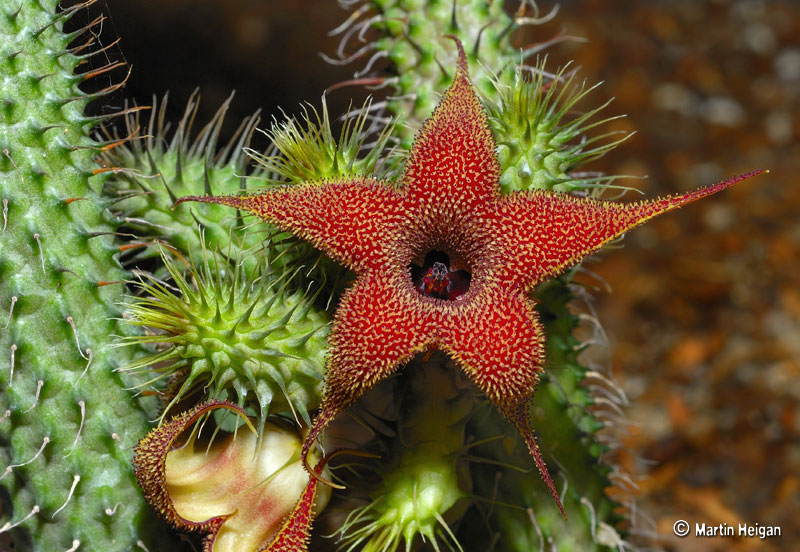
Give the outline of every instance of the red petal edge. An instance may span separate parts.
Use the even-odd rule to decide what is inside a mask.
[[[146,500],[174,527],[190,531],[200,531],[210,533],[204,541],[204,551],[210,552],[217,534],[223,524],[233,514],[214,517],[202,522],[195,522],[184,518],[178,514],[168,493],[166,479],[166,456],[172,450],[176,439],[194,422],[201,416],[216,409],[225,408],[235,411],[242,416],[251,430],[255,430],[243,410],[235,404],[225,401],[213,401],[200,404],[153,429],[135,446],[133,462],[134,473],[143,491]]]
[[[251,430],[255,430],[243,410],[235,404],[225,401],[211,401],[196,406],[154,429],[136,445],[133,462],[134,472],[148,502],[174,527],[190,531],[200,531],[209,533],[204,540],[204,552],[211,552],[217,535],[224,522],[234,514],[214,517],[202,522],[194,522],[181,517],[175,509],[166,487],[166,456],[173,448],[175,440],[201,416],[216,409],[225,408],[231,409],[243,417]],[[320,460],[314,469],[315,477],[310,477],[306,488],[296,504],[293,511],[283,522],[281,527],[268,545],[259,549],[259,552],[306,552],[312,524],[315,515],[314,506],[318,481],[317,478],[332,454]]]
[[[315,516],[314,503],[318,482],[317,476],[311,476],[305,490],[298,501],[293,511],[284,521],[273,540],[265,547],[260,549],[259,552],[306,552],[312,523]],[[332,457],[332,454],[321,459],[314,468],[314,473],[319,476],[327,461]]]

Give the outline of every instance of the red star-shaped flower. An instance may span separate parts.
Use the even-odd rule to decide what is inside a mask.
[[[655,216],[714,193],[756,173],[748,173],[716,185],[677,196],[623,204],[537,191],[499,195],[500,168],[486,114],[470,83],[464,51],[459,42],[459,63],[454,81],[417,136],[409,154],[400,190],[385,181],[356,177],[290,186],[251,196],[189,197],[179,200],[218,203],[245,210],[303,238],[357,273],[358,278],[339,303],[330,335],[330,351],[323,404],[304,445],[304,455],[328,423],[365,392],[418,353],[434,347],[445,350],[522,434],[541,474],[563,514],[563,509],[531,430],[528,408],[544,362],[544,336],[530,293],[537,284],[557,274],[631,228]],[[414,265],[432,263],[427,273],[412,279]]]

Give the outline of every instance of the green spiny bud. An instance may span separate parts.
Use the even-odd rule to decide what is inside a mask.
[[[289,119],[282,124],[274,123],[267,135],[279,155],[264,155],[249,149],[247,151],[277,183],[297,183],[320,180],[329,180],[345,176],[360,175],[379,176],[392,168],[384,155],[395,126],[390,123],[379,128],[374,144],[368,147],[365,142],[373,128],[366,128],[371,113],[372,102],[368,99],[360,110],[350,110],[344,119],[338,141],[334,138],[326,102],[323,95],[321,114],[312,106],[303,106],[303,121]]]
[[[323,109],[323,123],[313,130],[309,121],[308,131],[300,131],[293,120],[280,130],[273,130],[274,148],[285,148],[289,153],[285,159],[256,152],[248,147],[259,120],[258,113],[244,120],[228,144],[217,152],[217,142],[231,98],[220,107],[211,121],[192,138],[192,126],[200,104],[196,94],[191,97],[174,133],[168,134],[170,125],[166,120],[166,96],[160,105],[154,102],[145,140],[135,140],[136,129],[142,126],[139,110],[125,118],[129,141],[103,153],[103,163],[116,174],[107,187],[107,193],[122,197],[114,205],[119,224],[135,233],[142,233],[157,238],[141,245],[150,245],[163,242],[181,252],[199,251],[204,248],[229,251],[228,257],[239,258],[248,273],[255,269],[255,264],[262,255],[270,255],[273,268],[306,263],[312,269],[296,275],[295,287],[305,287],[312,281],[325,281],[327,286],[322,303],[328,305],[340,291],[347,272],[307,244],[270,226],[263,232],[247,232],[246,227],[261,222],[255,217],[241,213],[235,215],[225,207],[207,204],[196,204],[187,209],[172,209],[177,197],[189,195],[233,194],[261,184],[270,184],[301,163],[321,163],[330,153],[332,162],[342,170],[363,167],[374,168],[389,137],[389,129],[382,134],[375,149],[364,158],[354,159],[364,140],[363,130],[366,114],[345,125],[339,147],[332,139],[327,111]],[[155,248],[130,245],[136,252],[134,257],[127,260],[129,264],[156,254]],[[265,169],[249,167],[248,156],[255,158]],[[314,135],[320,137],[317,146],[303,143]],[[202,234],[195,231],[199,224]]]
[[[290,412],[309,424],[309,411],[319,406],[330,314],[314,305],[315,296],[306,291],[296,291],[290,284],[294,274],[286,269],[273,273],[265,259],[248,272],[241,261],[232,266],[225,262],[209,263],[204,250],[204,261],[200,268],[192,263],[187,277],[172,260],[164,258],[165,266],[180,295],[173,293],[165,283],[149,275],[138,282],[141,294],[128,308],[129,323],[149,330],[149,335],[126,338],[125,343],[149,343],[159,345],[158,351],[126,366],[129,371],[154,371],[154,380],[179,374],[169,405],[165,410],[201,388],[206,400],[232,400],[240,405],[254,404],[257,408],[262,426],[269,413]]]
[[[234,193],[247,188],[248,158],[242,151],[249,143],[259,119],[258,112],[245,120],[227,145],[218,151],[218,139],[231,98],[222,105],[209,123],[193,136],[192,129],[199,105],[199,97],[195,93],[189,100],[183,116],[173,133],[168,132],[170,126],[166,118],[167,97],[159,104],[154,101],[148,122],[142,121],[140,110],[126,116],[127,137],[125,143],[102,153],[102,162],[115,175],[106,185],[106,193],[121,198],[114,203],[113,208],[121,227],[135,233],[151,236],[184,252],[197,251],[206,246],[213,250],[227,249],[231,241],[249,254],[241,255],[248,267],[257,257],[254,253],[262,247],[264,234],[243,232],[244,226],[255,221],[252,217],[238,218],[228,210],[210,205],[198,205],[188,209],[173,210],[172,205],[177,198],[184,195]],[[135,257],[127,262],[157,255],[157,250],[151,247],[135,248]],[[148,135],[140,140],[136,134],[143,125]],[[204,244],[198,241],[201,236],[196,230],[198,223],[203,229]],[[230,240],[232,226],[235,239]],[[119,137],[108,135],[111,140]]]
[[[562,68],[554,76],[547,73],[543,62],[534,67],[518,66],[506,74],[511,75],[496,80],[498,102],[486,101],[492,127],[498,146],[498,155],[502,170],[500,184],[504,191],[539,189],[561,192],[599,188],[606,189],[616,176],[578,174],[573,171],[590,161],[600,157],[631,136],[626,133],[621,137],[606,143],[601,142],[617,133],[611,132],[593,137],[586,136],[587,131],[620,117],[612,117],[596,120],[595,116],[609,104],[610,100],[598,107],[572,118],[566,116],[574,111],[577,104],[599,85],[586,87],[585,83],[575,84],[575,73]]]
[[[468,505],[470,481],[468,469],[463,457],[465,423],[472,410],[473,396],[456,383],[460,376],[444,356],[436,355],[432,360],[404,375],[398,408],[398,435],[392,440],[390,462],[382,461],[374,467],[380,474],[379,482],[369,491],[370,503],[353,510],[338,532],[348,551],[360,545],[363,552],[395,551],[399,548],[410,550],[418,536],[438,550],[440,541],[449,547],[461,550],[461,546],[448,524],[461,516]]]

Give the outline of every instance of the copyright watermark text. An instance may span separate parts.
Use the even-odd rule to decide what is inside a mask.
[[[755,538],[764,539],[781,536],[781,526],[762,525],[758,523],[743,523],[732,525],[725,523],[720,524],[694,523],[694,526],[687,521],[680,519],[673,524],[673,531],[676,536],[681,537],[692,535],[696,537],[726,537]]]

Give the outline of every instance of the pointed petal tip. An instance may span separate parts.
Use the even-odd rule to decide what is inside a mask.
[[[207,195],[203,196],[185,196],[177,199],[172,206],[173,210],[181,204],[185,202],[195,202],[217,204],[247,210],[247,204],[244,197],[240,196],[218,196]]]
[[[323,408],[315,420],[302,446],[301,457],[304,468],[310,474],[312,478],[334,489],[345,489],[346,487],[332,482],[325,478],[321,474],[321,470],[318,471],[310,466],[308,457],[312,446],[320,435],[322,431],[333,419],[337,413]]]
[[[731,186],[743,180],[745,180],[763,173],[769,173],[769,169],[756,169],[758,170],[749,171],[728,179],[721,181],[714,185],[710,186],[710,188],[715,189],[723,189]]]
[[[171,208],[173,210],[177,208],[180,205],[185,202],[209,202],[209,200],[214,198],[208,196],[183,196],[185,197],[178,198],[173,204]]]
[[[468,77],[469,74],[466,54],[462,43],[458,37],[452,34],[448,34],[443,36],[454,41],[458,50],[458,72],[462,75],[457,75],[457,77],[460,76]]]
[[[768,173],[769,169],[760,169],[740,174],[734,177],[724,180],[712,185],[697,189],[681,194],[664,198],[661,203],[671,204],[670,208],[680,207],[699,199],[709,196],[732,186],[737,183],[763,173]]]
[[[507,408],[505,414],[516,427],[524,440],[537,467],[541,477],[551,494],[561,514],[565,521],[568,519],[560,497],[556,489],[540,451],[532,431],[528,411],[529,404],[526,402]]]
[[[314,505],[317,494],[317,482],[323,480],[315,476],[323,470],[328,460],[337,454],[335,452],[323,457],[310,472],[311,476],[304,491],[298,500],[293,511],[284,519],[282,525],[268,545],[260,548],[258,552],[307,552],[313,520],[316,516]]]

